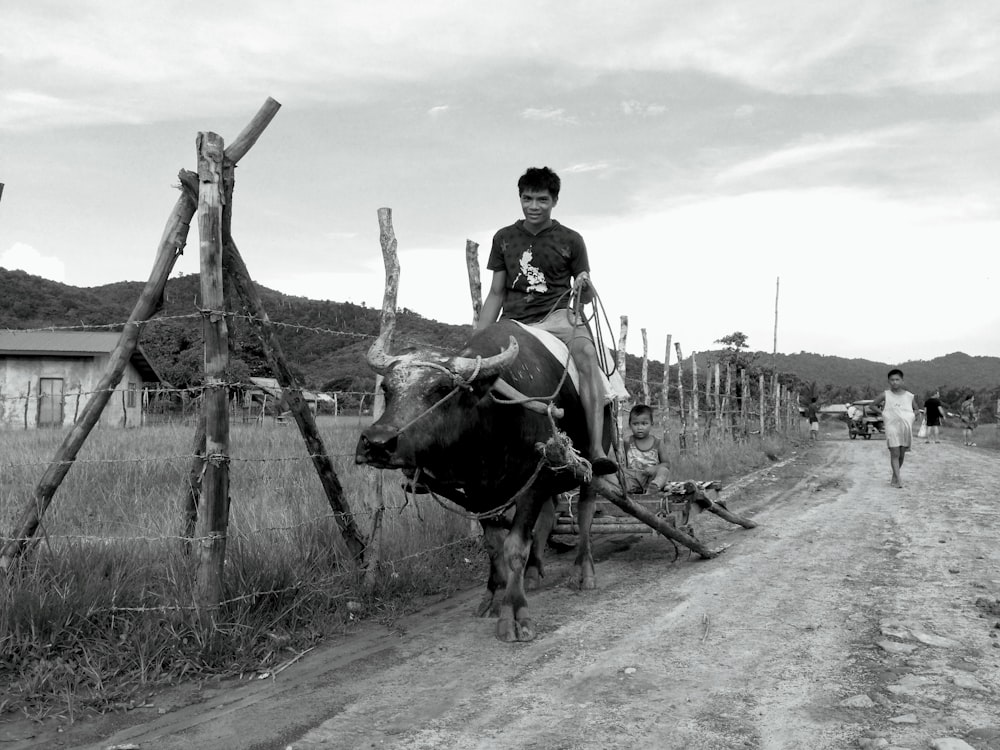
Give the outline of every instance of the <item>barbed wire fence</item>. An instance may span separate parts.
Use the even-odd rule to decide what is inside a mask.
[[[353,459],[353,453],[329,453],[305,398],[282,353],[276,329],[303,331],[329,336],[374,339],[369,333],[274,321],[266,313],[232,237],[230,219],[234,166],[254,143],[280,106],[270,98],[255,118],[227,149],[215,133],[198,134],[198,173],[180,171],[181,195],[168,221],[150,278],[127,322],[38,328],[29,331],[107,330],[121,333],[103,376],[94,387],[68,394],[75,402],[71,429],[50,461],[10,461],[1,465],[7,470],[45,467],[11,534],[2,538],[0,569],[11,569],[17,558],[40,543],[39,529],[45,539],[97,543],[158,542],[181,545],[197,556],[197,595],[190,607],[211,624],[220,607],[237,600],[224,595],[223,575],[227,543],[253,540],[262,534],[334,522],[348,551],[347,559],[367,576],[380,565],[399,565],[410,559],[471,542],[472,528],[457,539],[396,559],[381,559],[381,522],[388,511],[403,512],[412,502],[387,499],[381,472],[377,474],[375,502],[358,511],[351,507],[332,461]],[[192,450],[157,456],[98,458],[79,458],[79,452],[116,392],[129,397],[119,386],[128,361],[138,345],[139,334],[147,324],[195,318],[204,326],[205,370],[202,384],[183,388],[159,388],[145,399],[184,394],[200,404]],[[110,467],[153,462],[178,462],[189,466],[186,494],[180,513],[187,520],[180,534],[48,534],[41,522],[69,468],[78,464]],[[697,450],[704,440],[791,429],[794,398],[775,378],[768,393],[761,374],[755,396],[746,369],[727,369],[724,382],[718,361],[704,378],[697,373],[697,356],[690,356],[690,377],[684,370],[677,341],[676,407],[670,403],[668,381],[670,337],[660,404],[666,435],[675,431],[681,448]],[[246,385],[225,377],[228,362],[227,325],[238,319],[254,327],[288,410],[298,427],[307,450],[300,456],[234,456],[230,445],[231,393]],[[230,472],[233,466],[252,462],[275,463],[295,461],[312,463],[331,509],[291,525],[230,530]],[[199,213],[202,307],[194,313],[154,318],[172,267],[186,245],[188,229],[197,209]],[[25,429],[31,408],[42,395],[28,383],[24,392],[0,393],[5,413],[23,413]],[[387,288],[379,337],[390,339],[394,325],[395,290],[387,262]],[[645,344],[641,378],[630,377],[620,365],[622,379],[647,402],[655,392],[648,384],[648,361]],[[475,315],[481,301],[475,243],[468,241],[466,249]],[[224,297],[225,279],[235,287],[245,313],[227,311]],[[368,397],[377,416],[378,390],[338,392],[359,396],[359,415]],[[388,209],[380,209],[380,230],[395,245]],[[237,599],[268,593],[242,592]],[[628,403],[622,402],[617,415],[620,421]],[[750,428],[755,417],[759,430]]]

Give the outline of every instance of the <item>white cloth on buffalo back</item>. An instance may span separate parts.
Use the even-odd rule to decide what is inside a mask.
[[[580,387],[579,375],[575,364],[569,356],[567,345],[551,333],[529,325],[514,321],[525,331],[533,336],[547,348],[561,365],[569,361],[568,372],[571,380],[579,393]],[[616,369],[611,375],[602,377],[605,389],[605,400],[609,402],[616,400],[628,400],[630,396],[620,372]],[[608,362],[615,362],[615,355],[613,350],[606,348]]]

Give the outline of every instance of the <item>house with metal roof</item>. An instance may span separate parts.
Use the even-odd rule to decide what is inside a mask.
[[[118,332],[46,331],[2,330],[0,334],[0,428],[63,427],[73,425],[94,393],[109,364],[110,356],[121,338]],[[141,348],[137,347],[101,416],[100,424],[104,426],[139,426],[143,420],[143,404],[149,390],[165,383]]]

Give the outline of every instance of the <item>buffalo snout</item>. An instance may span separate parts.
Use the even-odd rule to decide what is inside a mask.
[[[393,463],[392,458],[398,446],[399,430],[389,425],[374,424],[363,431],[358,442],[355,459],[357,464],[371,464],[381,466],[389,466]]]

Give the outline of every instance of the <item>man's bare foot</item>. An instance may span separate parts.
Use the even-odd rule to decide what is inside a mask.
[[[904,486],[898,481],[894,480],[890,482],[890,486],[896,488],[900,488],[900,489]]]

